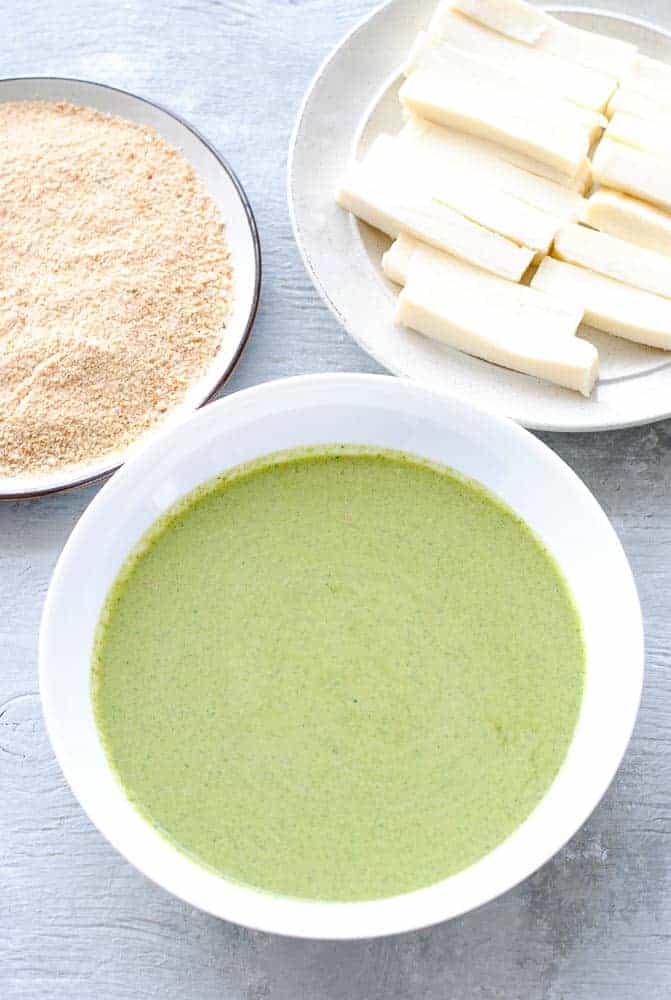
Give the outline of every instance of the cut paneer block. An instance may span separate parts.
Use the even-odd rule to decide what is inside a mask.
[[[457,171],[445,171],[444,177],[434,183],[431,188],[435,200],[462,214],[468,219],[521,245],[542,254],[548,253],[556,234],[563,222],[560,218],[552,216],[505,192],[474,184],[472,180]]]
[[[406,283],[411,261],[415,253],[420,253],[426,262],[440,263],[445,267],[449,264],[453,275],[458,263],[450,256],[411,237],[404,234],[394,241],[382,259],[382,267],[385,274],[390,280],[402,286]],[[530,309],[534,302],[527,286],[489,275],[493,280],[487,283],[486,293],[490,302],[499,302],[508,307],[519,309]],[[545,328],[558,332],[566,332],[567,314],[569,315],[569,324],[580,322],[577,318],[579,311],[571,304],[549,295],[545,295],[542,299],[535,298],[536,304],[541,304],[544,311]],[[482,291],[482,274],[478,268],[468,267],[461,270],[461,279],[477,294]],[[555,318],[547,318],[550,312],[558,314]]]
[[[401,286],[405,285],[412,255],[421,245],[417,240],[402,233],[392,244],[382,257],[382,270],[391,281]],[[428,246],[427,249],[438,254],[442,252]]]
[[[671,167],[667,160],[611,140],[604,138],[600,143],[594,155],[592,166],[594,178],[602,185],[643,199],[666,209],[671,209]]]
[[[447,44],[491,64],[536,92],[545,92],[554,99],[568,100],[580,106],[600,112],[604,110],[616,86],[616,82],[612,76],[582,67],[502,35],[454,11],[447,11],[442,21],[441,37],[422,32],[414,43],[406,65],[406,73],[418,68],[431,52],[440,53]]]
[[[655,94],[661,91],[671,91],[671,64],[639,54],[626,81],[631,82],[633,86],[645,93]]]
[[[384,186],[393,178],[400,190],[422,192],[441,204],[446,205],[471,220],[522,245],[542,253],[547,253],[562,222],[560,218],[549,214],[501,190],[480,182],[462,165],[444,165],[439,169],[427,158],[415,157],[409,147],[384,133],[376,138],[364,160],[364,166],[371,182]]]
[[[631,100],[631,95],[639,94],[642,99],[646,99],[654,105],[662,105],[668,108],[671,103],[671,65],[639,55],[631,71],[622,82],[622,86]],[[647,107],[643,103],[641,107]]]
[[[425,70],[441,76],[443,87],[451,87],[460,92],[492,101],[518,116],[536,122],[544,123],[550,120],[562,125],[585,128],[591,142],[599,136],[608,123],[606,116],[597,111],[580,106],[570,101],[540,92],[516,76],[513,67],[496,66],[472,54],[443,41],[423,43],[421,35],[417,46],[418,54],[415,60],[411,53],[409,62],[415,62],[418,68],[411,73]]]
[[[562,302],[559,298],[535,291],[531,293],[528,286],[512,282],[460,261],[452,256],[406,236],[401,236],[387,252],[395,263],[396,274],[403,279],[400,284],[406,284],[411,273],[412,265],[416,257],[420,257],[425,273],[433,270],[436,280],[447,279],[460,282],[462,288],[477,297],[485,296],[489,304],[517,310],[520,315],[520,324],[525,329],[539,329],[535,324],[541,322],[545,331],[555,334],[574,334],[582,318],[581,310],[572,303]]]
[[[470,88],[466,82],[460,84],[433,70],[419,70],[412,73],[405,81],[400,91],[401,102],[413,112],[438,124],[449,126],[495,142],[500,142],[528,156],[534,157],[571,176],[577,172],[590,146],[587,130],[580,125],[552,117],[532,119],[521,114],[505,95],[496,96],[495,90],[488,94],[482,89]]]
[[[584,199],[579,192],[591,182],[591,167],[586,157],[581,165],[584,181],[577,176],[572,180],[536,160],[485,139],[439,125],[411,115],[398,136],[398,141],[412,151],[416,157],[433,161],[438,169],[453,163],[465,167],[474,178],[503,190],[549,213],[569,220],[578,218],[584,204]]]
[[[627,195],[601,188],[591,196],[584,204],[582,219],[588,225],[639,246],[671,256],[671,215],[660,209]]]
[[[521,246],[483,227],[421,193],[411,197],[392,181],[383,185],[373,171],[367,170],[364,163],[349,168],[336,194],[336,200],[341,206],[369,224],[394,238],[404,232],[478,266],[514,281],[519,281],[534,259],[535,251]]]
[[[590,395],[598,375],[598,354],[593,345],[574,336],[582,316],[581,309],[557,311],[546,307],[547,297],[525,286],[518,286],[518,293],[525,295],[525,301],[510,301],[497,292],[501,282],[476,268],[471,268],[451,258],[440,260],[418,249],[411,257],[405,286],[399,297],[396,318],[398,322],[458,350],[485,360]]]
[[[660,156],[671,157],[671,109],[667,121],[660,120],[659,122],[644,119],[624,112],[616,111],[613,115],[605,134],[605,138],[614,140],[655,155]]]
[[[429,26],[430,33],[441,35],[442,24],[452,9],[456,9],[482,24],[502,34],[573,63],[605,73],[619,80],[630,71],[637,57],[636,46],[607,36],[570,26],[531,4],[524,3],[520,0],[441,0]]]
[[[507,147],[499,146],[501,150],[501,158],[540,177],[551,180],[560,185],[566,187],[583,195],[590,187],[592,183],[592,177],[591,162],[587,155],[582,158],[577,171],[570,175],[566,174],[550,166]]]
[[[555,239],[553,255],[561,260],[583,267],[619,281],[667,298],[671,298],[671,260],[662,254],[635,246],[617,237],[576,224],[570,224],[559,231]]]
[[[584,319],[587,324],[621,338],[662,349],[671,350],[671,301],[581,267],[551,258],[546,256],[541,262],[531,282],[531,287],[562,299],[566,303],[572,302],[584,310]]]
[[[520,0],[442,0],[437,7],[430,25],[430,30],[438,34],[442,32],[443,25],[454,8],[483,25],[510,38],[532,45],[538,42],[547,29],[547,15],[535,6]]]
[[[608,117],[612,117],[618,110],[638,117],[660,123],[661,127],[668,127],[668,120],[671,115],[671,97],[660,92],[653,96],[641,93],[626,81],[615,91],[609,102],[607,110]],[[666,125],[662,124],[666,121]]]

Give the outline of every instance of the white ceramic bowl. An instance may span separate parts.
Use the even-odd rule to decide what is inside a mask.
[[[0,500],[21,499],[43,495],[90,483],[111,472],[154,437],[179,422],[212,397],[233,372],[250,335],[258,304],[261,276],[261,256],[258,235],[252,210],[242,187],[231,167],[216,149],[187,122],[174,113],[148,100],[107,85],[74,79],[38,77],[0,80],[0,101],[39,100],[67,101],[152,127],[169,143],[180,150],[204,183],[224,222],[233,265],[234,297],[220,348],[203,376],[191,385],[182,403],[170,411],[165,420],[145,433],[129,449],[105,455],[86,464],[70,466],[44,474],[0,478]]]
[[[636,590],[625,555],[606,516],[582,482],[550,449],[513,423],[403,380],[373,375],[322,375],[291,378],[250,388],[207,407],[127,463],[98,494],[74,530],[60,558],[47,596],[40,637],[40,685],[47,728],[63,772],[90,819],[131,863],[169,891],[206,911],[251,927],[296,936],[324,938],[368,937],[413,929],[465,913],[514,886],[550,858],[580,827],[607,789],[628,743],[639,703],[643,670],[643,633]],[[94,631],[105,596],[127,554],[158,516],[188,492],[224,470],[276,450],[336,441],[399,449],[449,465],[485,485],[524,518],[558,560],[577,602],[584,626],[588,662],[585,694],[576,731],[563,767],[544,799],[512,836],[475,865],[431,887],[377,902],[319,903],[272,896],[227,881],[201,868],[164,840],[131,806],[108,766],[95,726],[90,697],[90,662]]]

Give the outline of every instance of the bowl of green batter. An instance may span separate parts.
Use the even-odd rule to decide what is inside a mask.
[[[127,859],[166,890],[211,913],[255,928],[303,937],[350,938],[401,932],[462,914],[515,885],[549,859],[583,823],[611,782],[633,729],[642,684],[643,644],[640,608],[628,563],[607,518],[585,486],[544,444],[512,423],[402,380],[369,375],[324,375],[286,379],[237,393],[201,412],[144,450],[104,487],[80,521],[63,551],[48,592],[40,638],[41,691],[48,730],[64,774],[89,817]]]

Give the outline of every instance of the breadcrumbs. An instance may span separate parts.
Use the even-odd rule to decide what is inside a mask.
[[[231,266],[223,225],[215,206],[187,160],[152,129],[65,102],[0,102],[0,476],[37,473],[93,460],[125,448],[182,401],[190,385],[205,373],[222,341],[231,298]]]

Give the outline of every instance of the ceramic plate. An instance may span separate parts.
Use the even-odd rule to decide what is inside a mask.
[[[77,524],[59,560],[46,599],[39,644],[41,698],[48,731],[64,775],[92,821],[131,863],[169,891],[212,914],[263,930],[304,937],[331,938],[367,937],[409,930],[462,914],[512,887],[549,859],[584,822],[612,779],[630,737],[640,697],[643,671],[642,621],[634,583],[624,552],[605,514],[580,480],[550,449],[518,425],[406,380],[381,375],[300,376],[253,387],[210,405],[135,456],[100,491]],[[481,483],[517,512],[532,528],[556,558],[573,593],[582,620],[586,649],[586,683],[579,718],[567,757],[550,789],[528,819],[506,840],[474,865],[428,888],[386,899],[351,903],[314,902],[272,895],[227,881],[181,854],[134,810],[109,767],[93,717],[90,693],[91,659],[95,629],[105,597],[127,555],[157,518],[187,493],[225,470],[278,450],[336,442],[399,449],[451,467]]]
[[[165,431],[212,397],[232,373],[250,335],[258,303],[261,275],[261,254],[256,226],[250,205],[236,176],[224,158],[190,125],[174,113],[150,101],[106,85],[77,80],[54,78],[20,78],[0,81],[0,101],[35,100],[60,100],[86,106],[142,124],[151,126],[169,143],[180,150],[204,182],[224,221],[234,272],[234,299],[220,349],[204,376],[192,384],[183,402],[156,428],[143,435],[130,448],[103,457],[85,465],[72,466],[40,476],[0,478],[0,499],[18,499],[42,495],[90,483],[112,471],[155,435]]]
[[[314,78],[298,116],[289,154],[288,193],[295,236],[308,272],[327,305],[360,346],[387,369],[508,416],[530,428],[563,431],[602,430],[650,422],[671,416],[671,359],[668,353],[627,342],[583,327],[581,334],[597,345],[601,358],[601,379],[591,399],[541,381],[464,355],[392,323],[397,289],[381,272],[380,257],[391,241],[339,208],[333,198],[338,179],[351,155],[359,158],[379,132],[397,132],[402,123],[397,94],[401,79],[399,68],[415,34],[426,26],[437,0],[392,0],[359,24],[327,59]],[[671,63],[671,35],[639,20],[581,6],[551,7],[558,17],[575,26],[600,32],[637,44],[642,52]]]

